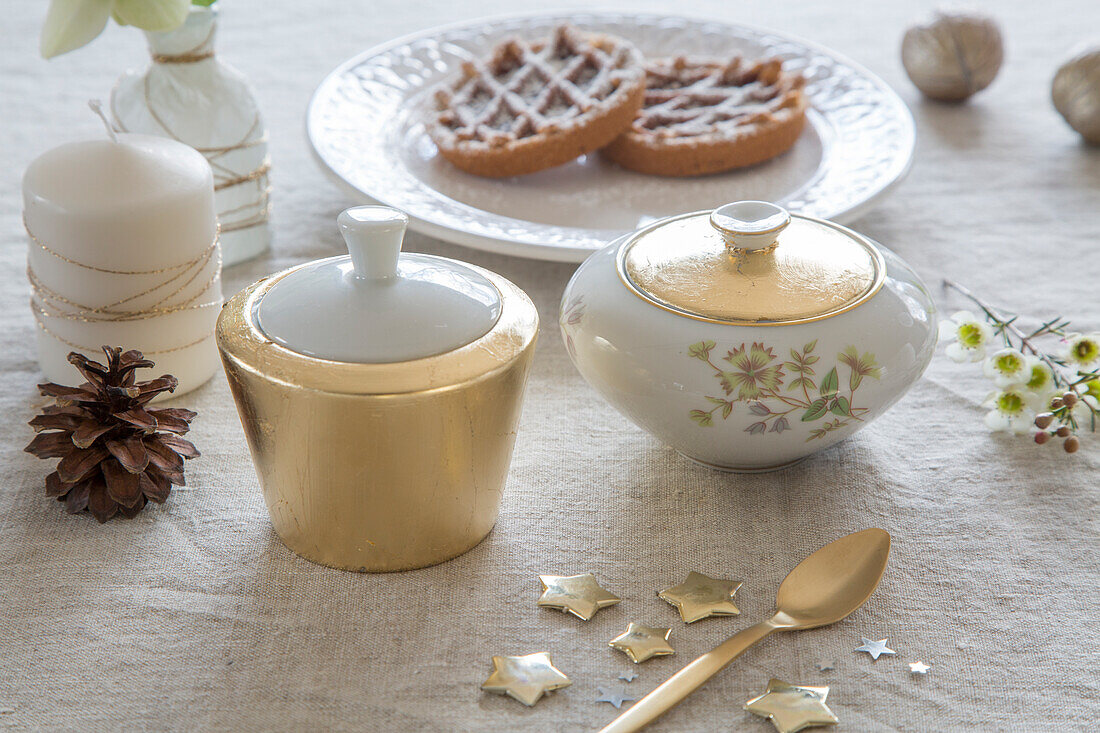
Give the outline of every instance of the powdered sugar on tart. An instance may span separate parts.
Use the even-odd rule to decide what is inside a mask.
[[[583,32],[568,26],[559,26],[550,39],[530,43],[516,38],[499,44],[486,61],[465,62],[460,76],[436,90],[434,114],[426,126],[441,155],[459,168],[483,176],[502,177],[529,173],[558,165],[604,146],[629,126],[642,105],[645,88],[645,71],[641,55],[628,41],[609,35]]]
[[[763,162],[788,150],[801,134],[808,104],[803,91],[804,77],[782,71],[782,62],[776,59],[749,62],[737,57],[727,61],[678,57],[648,63],[645,102],[630,128],[603,150],[603,155],[625,167],[645,173],[672,176],[689,176],[718,172]]]

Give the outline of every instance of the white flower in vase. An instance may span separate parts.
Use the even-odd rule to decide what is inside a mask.
[[[1100,333],[1092,333],[1088,334],[1073,334],[1067,337],[1067,346],[1062,356],[1070,366],[1080,369],[1088,369],[1100,362]]]
[[[1016,434],[1026,433],[1030,431],[1037,413],[1034,407],[1036,403],[1034,396],[1029,394],[1020,385],[990,393],[982,405],[992,408],[985,417],[986,426],[996,432],[1008,432]]]
[[[991,379],[997,387],[1005,388],[1025,383],[1029,376],[1029,360],[1022,352],[1013,348],[1005,348],[991,355],[984,363],[984,370],[985,376]]]
[[[170,31],[180,26],[186,20],[193,0],[51,0],[42,32],[40,43],[40,53],[47,59],[79,48],[94,40],[104,29],[109,19],[113,18],[119,25],[130,25],[148,31]],[[196,4],[206,5],[213,1],[199,0]]]
[[[940,339],[948,345],[945,351],[948,357],[957,362],[978,362],[986,356],[986,347],[996,338],[993,329],[985,320],[978,318],[970,311],[958,311],[947,320],[940,323],[939,330]]]

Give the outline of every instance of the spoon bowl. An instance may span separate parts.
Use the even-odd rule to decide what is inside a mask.
[[[886,566],[891,544],[890,535],[882,529],[872,528],[848,535],[824,546],[797,565],[782,582],[777,595],[775,623],[789,630],[805,630],[831,624],[841,620],[863,605],[875,590]]]
[[[811,629],[840,621],[862,606],[875,590],[885,570],[891,545],[890,535],[882,529],[868,529],[845,536],[819,549],[796,566],[783,581],[777,594],[776,613],[769,619],[743,630],[686,666],[605,727],[600,733],[625,733],[639,730],[677,704],[750,647],[775,631]]]

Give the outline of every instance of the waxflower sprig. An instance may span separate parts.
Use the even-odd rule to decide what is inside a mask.
[[[179,27],[186,19],[192,5],[211,6],[215,0],[51,0],[41,35],[40,52],[47,59],[75,50],[89,43],[101,34],[110,19],[123,26],[130,25],[146,31],[170,31]]]
[[[1005,315],[984,303],[966,288],[946,279],[945,284],[973,302],[981,311],[980,317],[969,311],[958,311],[940,325],[940,339],[947,343],[946,354],[956,362],[982,362],[984,373],[996,387],[982,404],[990,409],[985,418],[986,425],[993,430],[1015,433],[1032,433],[1037,444],[1044,445],[1059,437],[1066,453],[1075,453],[1080,447],[1079,432],[1097,432],[1100,421],[1100,333],[1072,333],[1069,320],[1059,317],[1044,322],[1027,333],[1017,325],[1018,316]]]

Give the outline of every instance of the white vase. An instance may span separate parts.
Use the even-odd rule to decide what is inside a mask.
[[[111,107],[115,123],[121,130],[171,137],[192,146],[205,156],[213,168],[223,261],[225,267],[252,258],[270,247],[269,161],[266,130],[249,83],[243,75],[214,56],[217,9],[213,7],[193,7],[185,23],[173,32],[146,32],[153,63],[143,72],[128,71],[120,78],[111,94]]]

